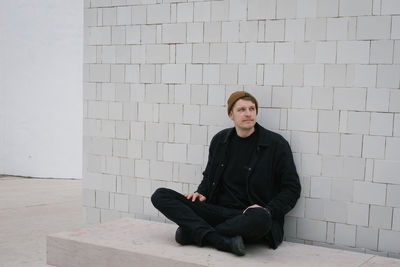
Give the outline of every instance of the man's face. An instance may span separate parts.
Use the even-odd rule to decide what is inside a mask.
[[[250,130],[255,126],[257,113],[255,104],[249,100],[241,99],[239,99],[234,105],[229,115],[230,119],[234,122],[235,127],[236,127],[242,130],[246,131]]]

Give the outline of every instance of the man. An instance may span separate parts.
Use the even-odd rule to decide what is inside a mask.
[[[228,99],[228,115],[234,123],[234,128],[229,128],[221,131],[214,136],[210,144],[208,162],[203,175],[203,179],[196,192],[183,195],[172,190],[164,188],[157,189],[151,199],[154,206],[168,218],[179,225],[175,235],[176,241],[182,245],[195,244],[200,246],[205,245],[211,246],[219,250],[233,253],[240,256],[245,254],[244,242],[266,242],[270,247],[275,249],[282,242],[283,234],[284,215],[294,207],[300,195],[301,188],[290,148],[286,140],[277,134],[265,129],[255,122],[258,111],[258,104],[256,99],[249,93],[242,91],[236,91]]]

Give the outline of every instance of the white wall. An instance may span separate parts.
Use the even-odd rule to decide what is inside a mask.
[[[6,174],[39,177],[72,178],[81,178],[82,161],[82,88],[83,20],[83,6],[82,1],[40,0],[36,1],[22,0],[15,1],[1,1],[0,6],[0,142],[0,173]]]

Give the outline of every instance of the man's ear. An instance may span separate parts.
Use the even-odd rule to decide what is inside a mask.
[[[232,121],[233,119],[233,111],[231,110],[229,114],[229,117]]]

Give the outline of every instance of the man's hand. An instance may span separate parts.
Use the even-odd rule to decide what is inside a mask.
[[[192,199],[192,203],[193,202],[197,199],[202,202],[206,200],[206,197],[201,194],[197,192],[193,193],[188,193],[183,195],[188,199]]]
[[[271,211],[267,208],[265,208],[257,204],[253,204],[255,205],[252,205],[246,208],[243,212],[243,215],[248,209],[255,208],[260,208],[264,209],[271,217]]]

